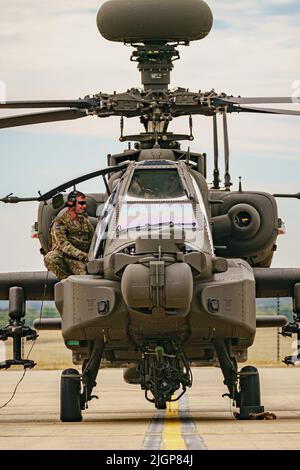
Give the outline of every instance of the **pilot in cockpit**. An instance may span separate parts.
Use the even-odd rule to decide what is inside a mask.
[[[184,196],[184,190],[177,170],[165,170],[161,171],[155,170],[138,170],[134,172],[128,192],[128,196],[132,197],[148,199],[171,199]]]
[[[147,183],[147,179],[143,176],[146,176],[144,175],[139,172],[135,172],[131,181],[130,187],[128,192],[129,196],[133,197],[144,198],[152,198],[150,197],[154,195],[154,188],[152,183],[152,185]]]

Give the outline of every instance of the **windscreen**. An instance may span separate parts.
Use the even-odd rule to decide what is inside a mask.
[[[104,208],[96,233],[97,241],[94,248],[94,257],[103,256],[104,250],[108,253],[113,252],[128,243],[133,243],[138,239],[166,239],[181,240],[195,250],[203,250],[207,246],[208,234],[208,225],[205,214],[205,207],[200,193],[196,196],[190,193],[190,188],[186,187],[186,183],[177,169],[178,168],[161,168],[135,169],[124,195],[118,198],[115,205],[111,204]]]
[[[138,238],[153,239],[163,238],[166,239],[181,239],[194,244],[196,249],[202,249],[204,241],[204,219],[203,215],[192,202],[186,200],[181,202],[142,202],[144,203],[129,202],[123,203],[120,208],[120,212],[116,222],[116,237],[120,240],[126,239],[133,241]]]
[[[132,198],[147,199],[151,199],[155,200],[160,199],[176,199],[185,196],[185,191],[178,173],[177,169],[137,169],[134,173],[129,186],[128,192],[128,196]]]

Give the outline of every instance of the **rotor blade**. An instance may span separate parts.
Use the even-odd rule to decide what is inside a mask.
[[[60,192],[65,190],[82,182],[89,180],[98,176],[105,175],[117,171],[119,171],[126,168],[129,162],[125,162],[119,165],[108,167],[107,168],[90,173],[69,181],[61,185],[54,188],[46,193],[41,195],[37,200],[42,201],[49,199]]]
[[[273,197],[280,198],[293,198],[300,199],[300,193],[296,193],[294,194],[273,194]]]
[[[217,97],[216,99],[221,101],[222,102],[234,104],[259,104],[278,103],[276,104],[283,103],[292,103],[299,104],[300,102],[299,98],[287,97],[227,97],[221,98],[223,97]]]
[[[61,107],[74,108],[72,107],[79,108],[88,108],[93,105],[90,101],[82,99],[75,100],[44,100],[22,101],[12,101],[0,102],[0,108],[13,108],[17,109],[34,108],[57,108]]]
[[[38,197],[20,198],[16,196],[10,195],[7,196],[0,199],[0,202],[9,203],[30,202],[37,201],[38,201]]]
[[[272,114],[293,115],[299,115],[300,117],[300,111],[288,110],[279,109],[267,108],[248,107],[238,106],[233,106],[228,109],[228,112],[246,112],[259,113]]]
[[[46,193],[42,194],[35,198],[20,198],[11,194],[1,199],[0,198],[0,202],[9,203],[15,203],[31,201],[36,201],[40,202],[45,201],[51,198],[57,194],[71,187],[73,187],[80,183],[94,178],[98,176],[105,175],[113,172],[120,171],[126,168],[129,162],[128,161],[115,166],[108,167],[76,178],[54,188]]]
[[[81,118],[87,116],[86,112],[78,109],[69,109],[67,110],[60,110],[38,113],[29,114],[23,115],[17,115],[1,118],[0,119],[0,128],[5,128],[36,124],[40,123],[44,123],[56,121],[71,120]]]

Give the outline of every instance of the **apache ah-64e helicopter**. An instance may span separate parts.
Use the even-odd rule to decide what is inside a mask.
[[[37,231],[43,254],[47,253],[49,226],[66,202],[64,191],[92,178],[103,176],[106,194],[88,194],[87,214],[97,228],[88,256],[87,275],[69,277],[60,282],[49,272],[0,274],[0,299],[9,299],[9,325],[0,330],[0,339],[13,338],[14,358],[1,364],[2,369],[18,364],[33,368],[34,361],[22,358],[21,338],[34,339],[37,332],[25,325],[25,300],[54,300],[62,320],[42,319],[34,323],[40,329],[61,329],[66,346],[73,351],[73,363],[82,365],[82,374],[74,369],[64,370],[61,380],[61,421],[81,421],[84,408],[93,397],[92,392],[102,359],[127,369],[123,378],[129,383],[140,383],[147,399],[163,410],[167,402],[178,399],[192,384],[191,364],[199,366],[220,366],[238,419],[263,417],[258,370],[248,365],[239,370],[238,363],[247,360],[247,349],[253,344],[257,327],[283,327],[284,335],[300,332],[300,269],[270,269],[281,225],[274,196],[300,197],[296,195],[274,195],[259,192],[231,191],[227,121],[227,113],[262,113],[300,115],[297,111],[244,106],[265,103],[293,103],[293,98],[243,98],[210,92],[192,92],[181,87],[172,92],[168,88],[173,62],[179,58],[177,47],[206,37],[214,21],[210,9],[203,0],[109,0],[99,10],[97,20],[98,30],[108,40],[122,42],[135,48],[130,59],[138,64],[143,88],[112,94],[101,93],[75,100],[6,102],[0,108],[63,108],[44,112],[0,118],[0,128],[74,119],[90,116],[106,117],[119,116],[121,123],[121,141],[135,143],[121,154],[108,156],[108,167],[65,183],[36,198],[3,197],[1,202],[39,201]],[[180,141],[192,140],[192,115],[203,115],[212,117],[214,141],[214,170],[212,188],[206,182],[206,155],[181,149]],[[256,297],[294,297],[294,322],[289,324],[284,316],[256,318]],[[217,123],[218,113],[223,119],[225,166],[224,188],[220,187]],[[187,136],[169,132],[170,121],[179,116],[188,116],[190,132]],[[127,136],[123,134],[124,118],[139,117],[145,132]],[[298,357],[288,356],[284,362],[293,363]]]

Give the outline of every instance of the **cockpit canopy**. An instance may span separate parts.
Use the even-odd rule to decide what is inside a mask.
[[[130,170],[114,189],[103,209],[97,229],[95,238],[91,251],[93,259],[122,250],[128,245],[133,246],[137,240],[162,239],[182,240],[182,244],[192,250],[201,251],[212,251],[212,244],[210,240],[209,225],[201,193],[191,174],[182,167],[172,162],[160,161],[138,163]]]
[[[133,174],[127,194],[129,198],[148,199],[156,200],[160,199],[176,199],[186,197],[185,191],[178,172],[176,168],[166,169],[148,169],[136,169]]]

